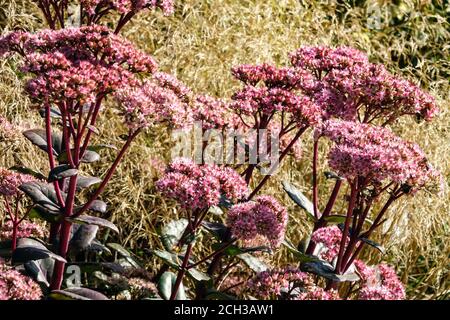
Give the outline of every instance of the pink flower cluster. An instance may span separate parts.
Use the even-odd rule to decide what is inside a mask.
[[[158,291],[155,284],[154,283],[147,280],[140,278],[136,277],[128,280],[128,282],[130,289],[129,289],[133,299],[139,299],[151,297],[157,296],[156,295]]]
[[[24,220],[18,226],[17,238],[26,238],[31,237],[44,238],[46,235],[46,229],[42,226],[38,224]],[[10,220],[3,224],[0,228],[0,240],[4,240],[11,239],[13,234],[13,222]]]
[[[131,12],[137,12],[143,9],[148,8],[159,8],[163,11],[165,15],[169,15],[173,13],[174,9],[173,4],[173,0],[80,0],[80,3],[83,7],[90,15],[94,15],[97,12],[109,9],[116,10],[121,14],[125,14]]]
[[[360,260],[355,260],[355,266],[362,279],[363,283],[359,291],[358,299],[363,300],[405,300],[405,290],[403,285],[398,278],[394,269],[385,264],[381,264],[374,267],[370,267]]]
[[[290,54],[292,64],[296,67],[305,70],[309,70],[315,79],[315,86],[304,88],[305,92],[324,109],[328,112],[328,116],[333,116],[347,120],[358,120],[366,123],[380,120],[383,124],[391,122],[403,115],[417,115],[427,120],[431,120],[435,114],[439,111],[434,98],[411,82],[396,76],[388,72],[383,65],[370,63],[365,53],[349,47],[343,47],[333,48],[320,46],[318,47],[303,47]]]
[[[293,66],[311,71],[318,80],[320,80],[328,73],[336,69],[343,69],[357,65],[363,65],[369,63],[368,59],[365,53],[350,47],[346,47],[344,46],[334,49],[330,47],[322,46],[317,46],[313,47],[305,46],[300,48],[296,51],[290,54],[291,62]]]
[[[176,96],[184,101],[188,101],[190,96],[193,95],[192,90],[174,76],[163,72],[154,72],[153,77],[160,86],[169,90],[173,91]]]
[[[245,84],[254,87],[262,82],[267,88],[283,88],[288,90],[297,89],[301,89],[309,85],[314,86],[314,79],[309,73],[302,70],[286,67],[279,68],[275,66],[266,63],[259,65],[242,65],[232,68],[232,73],[235,78],[241,81]]]
[[[82,103],[93,102],[98,95],[104,95],[123,87],[137,84],[138,80],[134,74],[139,72],[152,73],[156,71],[157,67],[156,63],[152,57],[135,49],[132,43],[119,36],[112,33],[108,28],[96,25],[77,28],[68,28],[60,30],[46,30],[35,33],[14,32],[0,39],[0,44],[3,49],[0,55],[15,52],[25,56],[24,71],[36,74],[27,84],[27,90],[31,97],[39,101],[48,99],[49,102],[59,103],[72,100]]]
[[[238,274],[230,274],[232,275],[228,275],[225,279],[223,279],[218,288],[221,292],[229,293],[234,295],[236,296],[240,296],[246,288],[246,282],[247,281],[243,280],[243,276]]]
[[[331,290],[327,291],[316,285],[309,274],[302,272],[295,268],[291,267],[287,267],[282,269],[274,269],[262,272],[257,274],[256,277],[248,281],[247,285],[250,291],[259,299],[275,299],[279,298],[291,300],[339,300],[340,298],[336,290]]]
[[[210,96],[204,95],[198,95],[195,99],[192,110],[193,116],[193,120],[201,122],[202,128],[205,129],[217,129],[236,128],[240,125],[240,121],[237,115],[233,113],[228,104],[223,101],[224,100],[214,98]]]
[[[318,253],[318,255],[320,258],[330,262],[332,262],[339,252],[340,247],[340,243],[342,239],[342,231],[336,226],[330,226],[328,227],[324,227],[317,230],[312,234],[311,239],[314,243],[321,243],[323,246]]]
[[[279,68],[266,64],[253,66],[251,65],[244,65],[234,68],[232,71],[235,77],[245,83],[244,88],[233,95],[231,106],[238,114],[249,115],[254,115],[261,111],[263,114],[270,115],[276,111],[281,111],[290,115],[301,125],[313,125],[319,123],[322,118],[322,109],[308,97],[298,92],[298,89],[310,83],[311,79],[307,77],[307,73],[288,68]],[[263,82],[266,86],[257,86],[259,82]]]
[[[17,271],[8,267],[5,265],[0,263],[0,300],[40,300],[42,296],[42,292],[38,284],[36,283],[30,278],[23,275]]]
[[[167,168],[165,174],[156,184],[157,188],[167,197],[176,199],[184,208],[191,210],[201,210],[219,204],[221,197],[225,196],[230,201],[235,202],[246,197],[248,192],[247,185],[240,175],[232,169],[227,167],[222,167],[212,164],[197,165],[192,160],[184,158],[175,159]]]
[[[284,238],[288,217],[286,209],[273,197],[264,195],[256,197],[251,201],[234,205],[227,213],[227,226],[231,228],[232,234],[238,238],[245,241],[250,241],[259,235],[265,237],[269,242],[272,247],[276,247],[280,245]]]
[[[308,273],[302,272],[295,268],[290,266],[280,269],[274,269],[258,273],[256,276],[248,281],[247,286],[252,293],[259,299],[273,299],[279,297],[283,292],[287,292],[297,287],[309,287],[313,285],[313,281]]]
[[[339,120],[329,120],[324,123],[320,133],[336,143],[329,153],[329,166],[340,175],[351,179],[360,176],[365,177],[376,185],[387,179],[400,184],[406,184],[415,190],[424,186],[427,182],[440,179],[440,174],[430,166],[423,152],[418,145],[404,140],[395,135],[390,129],[371,125]]]
[[[327,290],[326,290],[319,286],[315,285],[308,287],[306,292],[303,292],[299,294],[299,295],[295,297],[295,300],[341,300],[337,291],[333,289]]]
[[[184,87],[169,76],[163,76],[160,72],[157,78],[144,81],[140,86],[128,86],[118,90],[115,94],[115,98],[119,101],[119,110],[125,118],[126,124],[131,128],[146,128],[154,124],[165,122],[174,127],[179,128],[183,128],[189,126],[192,122],[192,116],[189,104],[185,102]]]
[[[20,192],[18,188],[24,183],[36,180],[35,178],[29,175],[22,174],[17,172],[0,167],[0,194],[4,196],[15,196]]]

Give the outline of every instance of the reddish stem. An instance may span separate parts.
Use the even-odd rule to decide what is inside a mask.
[[[342,185],[342,180],[338,179],[336,182],[325,209],[322,214],[320,218],[314,225],[313,229],[311,233],[313,233],[317,230],[327,225],[327,221],[324,219],[327,217],[331,214],[332,209],[335,203],[341,187]],[[306,250],[305,253],[310,255],[314,252],[316,245],[313,241],[310,241]]]
[[[60,257],[66,258],[69,244],[71,227],[71,223],[65,219],[62,223],[60,234],[59,253]],[[69,184],[69,188],[68,195],[66,201],[66,205],[64,211],[64,218],[71,217],[73,213],[77,181],[78,176],[77,175],[70,177]],[[51,290],[58,290],[61,288],[64,272],[65,263],[61,261],[56,261],[53,273],[53,277],[50,285]]]
[[[366,238],[368,238],[378,226],[380,221],[392,203],[402,195],[396,196],[394,192],[390,197],[386,203],[380,211],[373,223],[367,232],[360,236],[362,236]],[[346,270],[349,268],[361,251],[365,244],[364,242],[360,242],[357,248],[349,260],[346,262],[345,269]]]
[[[278,166],[284,158],[292,148],[293,146],[305,131],[306,131],[307,127],[302,127],[297,133],[286,148],[283,151],[278,160]],[[254,190],[252,192],[249,196],[247,200],[251,200],[260,190],[268,180],[271,176],[269,172],[268,174],[264,176],[264,177]]]
[[[318,191],[317,172],[318,152],[318,145],[319,139],[314,140],[313,155],[312,175],[313,191],[313,205],[314,217],[319,220],[318,207]]]
[[[181,268],[178,273],[174,286],[171,293],[170,300],[174,300],[176,297],[183,278],[187,270],[187,267],[192,250],[193,246],[192,242],[188,244],[185,255],[184,256]]]
[[[133,134],[130,134],[126,142],[123,146],[102,182],[94,194],[91,196],[89,201],[83,205],[83,207],[74,214],[74,217],[77,217],[86,211],[91,205],[98,197],[103,191],[106,185],[109,181],[117,168],[118,164],[119,164],[134,138],[137,136],[141,129],[137,129]]]
[[[11,220],[12,224],[12,232],[13,230],[12,237],[11,250],[15,251],[14,250],[16,249],[17,239],[17,228],[18,230],[17,214],[13,214],[9,200],[7,196],[4,197],[5,203],[5,207],[8,214]]]
[[[16,249],[17,245],[17,238],[18,228],[19,224],[14,221],[13,222],[13,230],[12,237],[11,250],[14,251]]]
[[[347,211],[346,218],[344,226],[344,229],[342,233],[342,237],[339,250],[338,257],[336,265],[336,272],[341,275],[342,269],[342,260],[347,240],[347,236],[349,232],[349,228],[351,217],[352,217],[355,204],[356,198],[358,191],[358,181],[356,178],[352,184],[350,181],[351,187],[351,193]]]
[[[193,268],[205,262],[211,258],[215,257],[217,254],[221,253],[235,242],[236,242],[237,239],[232,239],[226,243],[218,249],[212,253],[205,257],[193,264],[187,267],[188,269]]]

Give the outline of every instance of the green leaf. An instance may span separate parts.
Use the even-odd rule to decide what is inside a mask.
[[[28,182],[23,184],[18,188],[22,191],[28,196],[37,204],[46,209],[55,212],[60,211],[60,208],[58,204],[56,193],[52,184],[45,183],[41,182],[34,181],[32,182]],[[63,192],[62,195],[64,200],[66,196]]]
[[[158,282],[158,287],[161,297],[166,300],[169,300],[171,296],[172,292],[174,286],[176,281],[177,275],[172,272],[168,271],[166,271],[160,278]],[[187,299],[183,283],[180,283],[180,285],[177,294],[175,298],[177,300],[187,300]]]
[[[363,242],[365,243],[381,252],[382,255],[383,253],[383,256],[386,252],[385,248],[383,246],[376,242],[367,238],[362,237],[358,239]]]
[[[301,252],[287,239],[286,239],[281,243],[292,253],[293,253],[295,258],[299,261],[304,263],[305,262],[309,262],[318,261],[319,259],[309,255],[307,255]]]
[[[308,215],[313,221],[317,220],[314,215],[314,208],[313,204],[308,198],[304,196],[302,192],[292,185],[286,181],[282,181],[283,188],[291,199],[299,206],[305,210]]]
[[[40,180],[46,180],[46,176],[39,172],[22,166],[15,165],[15,166],[10,167],[9,170],[12,170],[20,173],[29,175],[34,177]]]
[[[231,208],[233,204],[231,200],[230,200],[223,194],[222,193],[219,203],[220,208],[221,207],[225,207],[223,208],[229,209]]]
[[[51,107],[53,108],[50,108],[50,117],[52,118],[59,119],[63,116],[58,108]],[[45,108],[41,108],[39,111],[40,116],[43,118],[45,118],[46,114],[46,110]]]
[[[28,217],[31,218],[35,218],[43,220],[51,223],[63,221],[64,216],[60,211],[56,211],[50,210],[38,205],[37,205],[30,210]]]
[[[187,270],[187,274],[192,278],[197,281],[207,281],[211,280],[211,277],[206,273],[200,271],[195,268],[191,268]]]
[[[77,179],[77,189],[79,190],[90,187],[94,185],[96,185],[102,182],[102,181],[100,178],[96,177],[92,177],[78,176]]]
[[[152,253],[161,259],[167,264],[172,267],[179,269],[181,264],[180,265],[180,260],[176,254],[167,251],[159,250],[153,250]]]
[[[236,256],[240,259],[252,270],[259,273],[260,272],[266,271],[268,268],[268,266],[260,260],[252,255],[248,253],[244,253]]]
[[[306,252],[311,240],[311,237],[307,235],[303,238],[301,240],[298,246],[297,247],[299,252],[304,253]]]
[[[29,276],[35,281],[48,287],[50,285],[49,280],[51,279],[54,267],[54,260],[51,258],[29,261],[24,264],[24,268],[28,276]]]
[[[48,182],[52,182],[56,181],[73,176],[78,174],[78,170],[76,169],[71,168],[71,166],[67,164],[61,164],[50,171],[48,178]]]
[[[172,220],[162,228],[160,237],[164,247],[168,251],[173,251],[174,247],[178,244],[188,224],[188,219],[181,219],[179,220]]]
[[[240,254],[245,253],[245,251],[235,245],[229,245],[224,251],[223,249],[223,253],[228,256],[236,256]],[[215,251],[216,251],[222,248],[225,245],[222,243],[215,243],[212,245],[212,249]]]
[[[258,247],[239,248],[244,252],[250,253],[253,252],[263,252],[271,254],[273,253],[273,251],[270,247],[266,246],[257,246]]]
[[[44,129],[32,129],[24,132],[23,133],[23,134],[28,140],[41,149],[45,151],[47,151],[48,145],[47,143],[46,132]],[[52,135],[52,144],[53,154],[58,155],[62,150],[62,135],[54,133]]]
[[[204,228],[220,241],[225,241],[228,235],[228,228],[222,223],[213,222],[203,221],[201,225]]]
[[[98,226],[94,225],[84,225],[74,224],[71,229],[72,235],[70,241],[70,252],[74,254],[87,250],[89,248],[96,236],[98,231]]]
[[[324,217],[324,220],[330,223],[336,223],[340,224],[345,223],[346,217],[345,215],[329,215],[331,216]],[[365,219],[364,223],[366,223],[370,225],[374,224],[373,223],[371,220],[367,219]]]
[[[112,254],[108,247],[107,247],[97,240],[95,238],[91,243],[87,249],[88,251],[97,253],[98,254],[106,253],[106,254],[110,255]]]
[[[15,264],[21,263],[25,263],[29,261],[50,258],[63,262],[67,262],[64,258],[52,252],[41,242],[37,240],[29,238],[20,238],[17,242],[17,247],[12,254],[12,263]]]
[[[107,246],[108,247],[112,249],[117,252],[124,257],[131,257],[131,253],[122,246],[120,244],[116,243],[108,243]]]
[[[142,268],[141,263],[139,263],[137,259],[126,249],[124,247],[117,243],[106,243],[107,247],[111,248],[122,256],[124,257],[124,258],[132,267],[137,268]]]
[[[119,233],[119,229],[111,222],[105,219],[93,216],[85,215],[81,215],[75,218],[67,217],[66,220],[72,222],[72,223],[83,224],[92,225],[96,225],[100,227],[104,227],[109,229],[117,233]]]
[[[331,216],[324,217],[324,220],[330,223],[345,223],[346,217],[345,215],[329,215]]]
[[[344,179],[335,173],[330,171],[325,171],[324,174],[327,180],[328,179],[342,180]]]
[[[97,291],[91,289],[85,288],[81,288],[71,287],[73,288],[68,288],[64,290],[56,290],[52,291],[49,297],[55,300],[110,300],[105,295]]]
[[[84,154],[81,159],[81,162],[86,163],[90,163],[98,161],[100,159],[100,155],[97,152],[89,150],[86,150]],[[65,151],[58,155],[57,160],[62,163],[66,162],[68,161],[67,152]],[[72,149],[72,155],[74,154]]]
[[[346,282],[346,281],[350,282],[359,281],[360,277],[356,273],[352,272],[348,272],[342,275],[336,274],[334,271],[334,267],[329,263],[323,260],[320,260],[312,262],[307,262],[302,265],[302,270],[308,272],[316,274],[330,280],[338,282]]]

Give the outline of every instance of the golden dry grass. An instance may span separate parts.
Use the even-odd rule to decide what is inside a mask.
[[[124,35],[135,42],[137,46],[153,54],[159,62],[162,70],[173,73],[196,91],[227,98],[239,84],[233,80],[229,71],[231,66],[243,63],[273,62],[286,65],[288,53],[301,45],[349,45],[366,51],[372,60],[386,64],[390,70],[419,82],[439,99],[442,111],[435,121],[428,124],[417,124],[409,120],[402,120],[394,129],[405,138],[416,141],[429,154],[429,160],[442,171],[448,184],[450,174],[449,159],[450,143],[449,124],[450,30],[449,23],[450,7],[442,1],[374,1],[362,1],[226,0],[178,1],[176,15],[164,18],[160,13],[143,13],[124,30]],[[408,285],[408,297],[412,299],[448,298],[450,291],[448,271],[450,254],[449,195],[447,190],[440,198],[426,192],[398,203],[390,212],[390,220],[378,234],[389,251],[383,259],[395,265]],[[153,180],[157,176],[150,159],[159,158],[169,160],[169,134],[162,129],[141,136],[130,151],[103,197],[110,203],[111,219],[123,230],[120,241],[133,248],[149,248],[159,245],[156,230],[157,226],[177,216],[174,203],[161,198],[153,189]],[[290,179],[309,193],[310,174],[307,165],[310,152],[309,142],[306,138],[304,161],[288,160],[264,191],[275,195],[289,205],[290,213],[289,236],[295,240],[301,239],[311,227],[305,217],[284,195],[279,183],[283,179]],[[28,112],[29,102],[21,93],[21,83],[14,71],[14,64],[0,61],[0,112],[16,123],[40,120]],[[43,27],[34,7],[27,0],[0,0],[0,28],[5,32],[17,27],[28,29]],[[10,150],[0,160],[1,165],[10,165],[15,161],[38,168],[44,164],[25,142],[19,142],[15,147],[15,154]],[[101,128],[106,134],[100,138],[111,143],[120,143],[119,136],[124,130],[119,121],[110,121]],[[380,26],[371,29],[376,5],[380,10]],[[93,170],[98,174],[104,172],[106,165],[97,165]],[[379,253],[365,252],[369,259],[380,259]],[[282,263],[283,255],[278,254],[274,257],[275,263]],[[322,181],[321,193],[326,194],[326,182]]]

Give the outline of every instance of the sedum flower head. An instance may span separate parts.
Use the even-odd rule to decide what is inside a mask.
[[[131,128],[146,128],[154,124],[165,122],[174,127],[181,128],[188,126],[192,123],[192,114],[188,103],[185,102],[182,95],[184,88],[180,86],[175,86],[175,81],[167,82],[168,77],[162,78],[160,74],[157,78],[147,80],[138,86],[130,86],[120,89],[115,93],[115,97],[119,103],[119,111],[124,116],[126,125]]]
[[[225,101],[206,95],[198,95],[195,99],[192,110],[193,117],[194,121],[200,121],[203,129],[218,129],[237,128],[240,124],[238,116],[233,112],[229,105]]]
[[[42,292],[38,284],[36,283],[30,278],[23,275],[17,271],[8,267],[5,265],[0,263],[0,300],[40,300],[42,296]]]
[[[300,300],[340,300],[338,293],[334,290],[327,291],[316,285],[310,275],[295,268],[290,266],[285,268],[268,270],[257,274],[254,278],[248,281],[247,285],[250,291],[259,299],[277,299]]]
[[[39,224],[24,220],[18,226],[18,230],[17,237],[20,238],[25,238],[32,237],[43,238],[47,233],[45,228]],[[6,240],[12,238],[13,230],[13,221],[9,220],[1,226],[0,231],[0,240]]]
[[[192,160],[185,158],[177,158],[167,167],[165,175],[156,183],[157,188],[167,197],[176,199],[182,207],[192,210],[204,209],[218,204],[223,196],[233,202],[243,199],[247,195],[248,191],[246,183],[238,173],[230,168],[226,167],[221,167],[214,164],[209,164],[197,165]]]
[[[340,244],[342,237],[342,231],[336,226],[331,226],[327,227],[324,227],[317,230],[312,234],[311,239],[313,242],[322,244],[323,246],[318,253],[318,255],[320,258],[330,262],[333,261],[339,252]]]
[[[394,269],[385,264],[381,264],[373,267],[368,266],[363,262],[358,259],[355,263],[357,271],[361,275],[362,283],[361,287],[359,291],[358,299],[363,300],[405,300],[405,290],[403,285],[398,278]]]
[[[329,138],[335,143],[328,156],[330,167],[340,175],[351,179],[359,176],[365,177],[376,185],[386,180],[401,184],[408,185],[414,191],[423,187],[428,183],[442,179],[439,173],[429,164],[424,153],[418,145],[402,139],[394,134],[390,129],[371,125],[339,120],[329,120],[323,124],[321,134]]]
[[[94,102],[97,96],[110,93],[127,86],[133,86],[139,83],[135,73],[154,73],[158,67],[152,57],[136,49],[131,42],[113,33],[106,27],[93,25],[76,28],[67,28],[60,30],[45,30],[35,33],[14,32],[0,39],[1,55],[17,52],[24,56],[23,70],[34,75],[28,82],[26,88],[31,97],[37,102],[47,101],[51,103],[58,103],[74,101],[84,104]]]
[[[349,47],[343,47],[333,48],[321,46],[317,47],[303,47],[290,54],[292,64],[297,68],[309,71],[313,77],[315,85],[303,88],[308,95],[327,112],[327,117],[336,117],[342,119],[367,123],[378,121],[383,125],[394,121],[399,117],[406,115],[414,115],[421,119],[430,120],[439,112],[435,99],[429,94],[416,85],[409,81],[393,74],[386,70],[383,65],[370,63],[365,53]]]
[[[227,213],[227,224],[231,229],[233,235],[242,240],[246,241],[250,241],[259,236],[266,238],[272,247],[276,247],[280,245],[284,237],[288,216],[286,209],[274,198],[269,195],[255,197],[254,201],[247,202],[234,205]]]
[[[0,167],[0,194],[6,196],[13,196],[17,195],[20,191],[18,188],[24,183],[36,180],[35,178],[29,175],[23,174],[10,170]]]
[[[260,112],[264,114],[269,115],[276,111],[288,113],[300,125],[313,125],[319,123],[322,118],[322,109],[311,99],[303,94],[299,89],[308,86],[314,86],[311,83],[312,79],[308,73],[292,68],[279,68],[266,64],[261,65],[244,65],[233,68],[232,72],[234,76],[245,84],[243,88],[232,96],[233,101],[230,106],[233,109],[239,114],[250,116],[255,115]]]
[[[247,285],[250,291],[259,299],[273,299],[278,297],[284,292],[286,292],[295,287],[306,287],[311,286],[313,282],[309,274],[303,272],[293,267],[289,266],[284,268],[267,270],[259,273],[253,278],[248,281]]]
[[[135,277],[128,280],[129,290],[133,299],[141,299],[146,298],[153,297],[157,296],[157,292],[158,292],[156,285],[154,283],[139,277]]]

